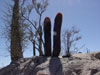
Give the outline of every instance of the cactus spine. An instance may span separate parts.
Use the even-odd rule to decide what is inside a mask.
[[[61,42],[60,35],[61,31],[62,19],[62,13],[57,13],[56,18],[55,16],[54,28],[53,41],[53,56],[58,57],[60,53],[61,49]]]
[[[45,45],[44,49],[45,47],[45,56],[51,56],[51,22],[49,17],[46,17],[44,21],[44,38],[45,42],[44,47]]]

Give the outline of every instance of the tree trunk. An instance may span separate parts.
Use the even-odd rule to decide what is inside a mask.
[[[33,42],[33,56],[36,56],[35,44],[35,39]]]
[[[42,28],[43,27],[39,26],[39,56],[43,56],[42,47]]]
[[[11,61],[15,61],[23,57],[23,55],[21,43],[20,29],[19,20],[19,0],[14,0],[13,14],[12,17],[11,32]]]

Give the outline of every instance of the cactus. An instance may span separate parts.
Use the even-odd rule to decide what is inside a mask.
[[[51,22],[49,17],[46,17],[44,21],[44,38],[45,42],[44,45],[45,51],[44,49],[45,53],[45,56],[51,56]]]
[[[54,28],[53,41],[53,56],[58,57],[60,53],[61,49],[61,44],[60,35],[61,31],[62,17],[62,13],[58,13],[55,18]]]

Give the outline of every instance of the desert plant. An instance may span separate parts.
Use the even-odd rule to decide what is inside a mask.
[[[14,0],[13,13],[12,17],[11,30],[11,54],[10,52],[11,56],[11,61],[15,61],[21,58],[23,58],[22,48],[21,43],[20,29],[19,18],[19,0]],[[16,16],[16,14],[17,14],[17,15]]]
[[[44,37],[45,45],[44,43],[45,48],[44,46],[45,50],[44,48],[45,53],[45,56],[51,56],[51,22],[49,17],[46,17],[44,21]]]
[[[82,37],[78,35],[80,31],[81,30],[79,30],[74,27],[70,28],[72,29],[67,29],[67,30],[63,32],[63,37],[62,35],[63,40],[62,40],[64,47],[65,52],[65,56],[63,57],[70,57],[71,55],[71,51],[70,53],[71,49],[75,51],[76,49],[77,51],[83,47],[84,47],[84,45],[80,48],[78,50],[78,47],[73,47],[75,46],[77,41],[79,41]]]
[[[58,56],[59,56],[61,49],[61,41],[60,36],[62,23],[62,13],[57,13],[56,17],[55,18],[54,28],[53,37],[53,56],[57,57]]]

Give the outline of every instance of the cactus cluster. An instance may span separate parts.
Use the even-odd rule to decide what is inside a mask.
[[[58,57],[60,53],[61,48],[61,44],[60,35],[61,31],[62,19],[62,13],[57,13],[56,17],[55,18],[54,24],[53,37],[53,54],[51,54],[51,21],[49,17],[46,17],[44,21],[44,37],[45,45],[44,43],[45,48],[44,46],[45,50],[45,56],[49,56],[53,55],[54,57]]]

